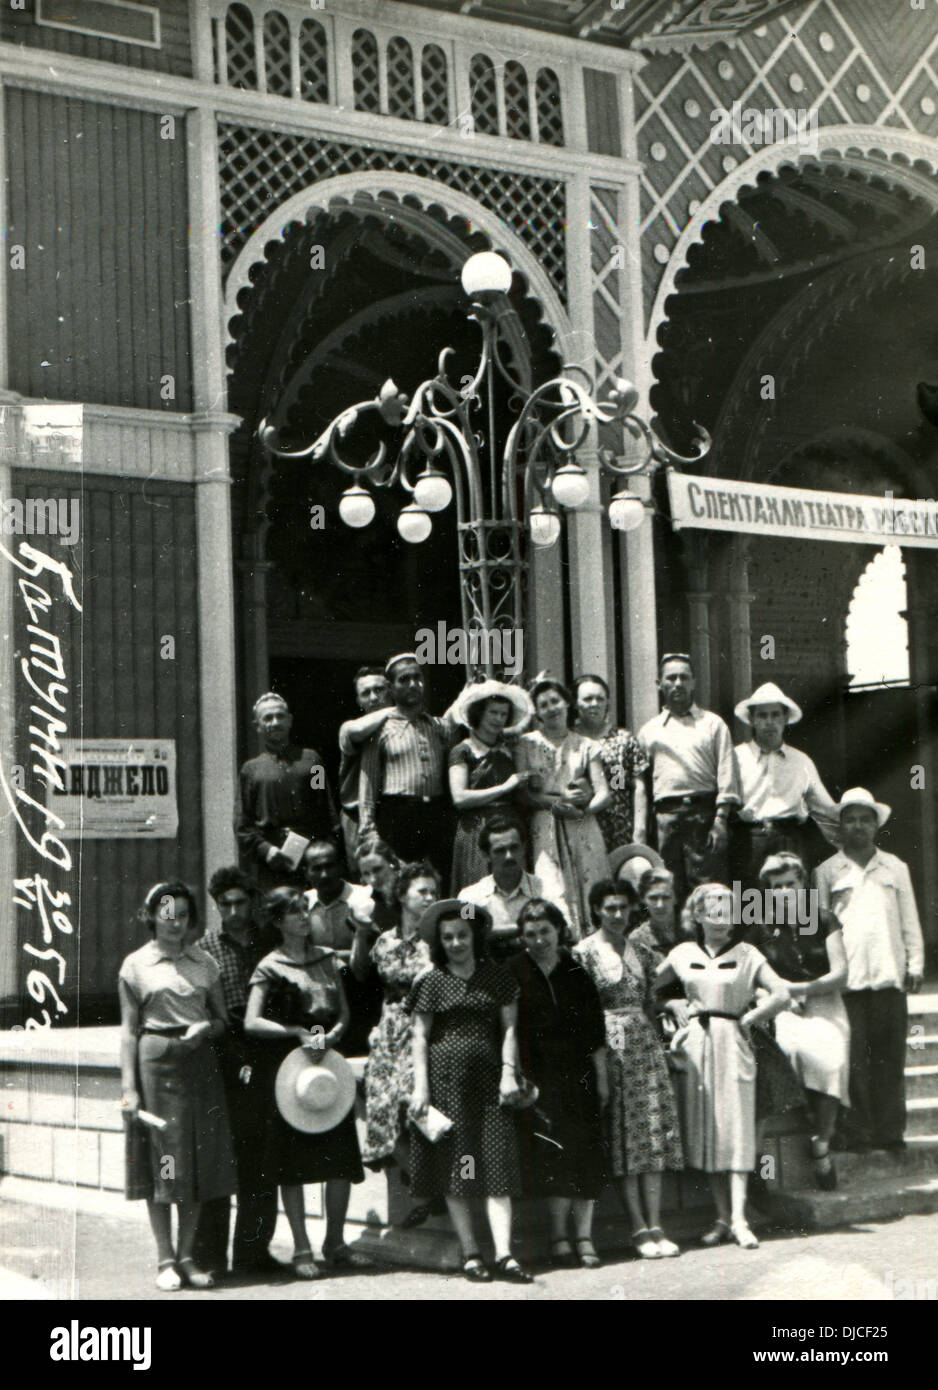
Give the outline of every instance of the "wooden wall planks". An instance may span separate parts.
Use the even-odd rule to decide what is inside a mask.
[[[0,11],[0,41],[32,47],[39,47],[90,59],[186,76],[191,76],[191,57],[188,0],[146,0],[160,10],[160,48],[155,48],[88,35],[35,23],[36,0],[25,0],[24,8],[13,11],[6,4]]]
[[[70,842],[76,864],[66,882],[78,907],[79,941],[71,941],[65,994],[74,1024],[76,1007],[86,1024],[116,1020],[116,972],[124,955],[147,938],[132,919],[148,887],[161,878],[179,875],[203,892],[199,716],[195,497],[192,485],[74,475],[55,478],[41,471],[15,469],[14,492],[18,498],[69,497],[80,501],[80,542],[67,549],[55,538],[31,537],[36,546],[65,561],[72,570],[82,615],[60,602],[55,605],[53,629],[60,638],[69,681],[69,736],[176,739],[179,830],[176,840],[89,839]],[[38,781],[30,771],[27,689],[17,680],[17,762],[27,768],[27,787],[33,795]],[[17,846],[17,878],[44,870],[21,836]],[[24,605],[16,601],[16,652],[29,652]],[[174,660],[161,659],[159,645],[164,635],[175,638]],[[55,886],[65,886],[66,876],[56,873]]]
[[[161,139],[159,114],[118,108],[107,104],[9,87],[5,90],[8,160],[9,245],[25,247],[25,268],[8,272],[10,386],[30,397],[185,411],[192,408],[185,130],[177,119],[174,139]],[[160,395],[163,378],[173,377],[172,396]]]

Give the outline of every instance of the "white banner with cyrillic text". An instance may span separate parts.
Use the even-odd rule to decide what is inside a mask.
[[[696,528],[796,538],[881,545],[938,547],[938,501],[931,499],[918,501],[882,496],[869,496],[795,488],[681,474],[670,468],[667,475],[673,528]]]

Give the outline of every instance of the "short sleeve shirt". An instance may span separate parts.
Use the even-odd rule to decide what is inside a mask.
[[[127,956],[119,969],[119,977],[139,1005],[139,1027],[157,1031],[170,1030],[204,1021],[210,1017],[207,1001],[210,989],[221,979],[218,966],[211,956],[197,945],[191,944],[176,958],[166,956],[154,940]]]
[[[415,982],[406,1006],[409,1012],[433,1014],[459,1009],[483,1013],[491,1013],[516,1001],[519,993],[518,981],[506,970],[491,962],[485,961],[479,964],[469,980],[463,980],[449,971],[435,967]]]
[[[251,987],[262,985],[267,986],[267,996],[263,1013],[263,1018],[289,1026],[309,1026],[313,1023],[331,1026],[340,1013],[340,961],[333,951],[318,947],[304,963],[298,963],[281,951],[271,952],[260,961],[249,982]]]

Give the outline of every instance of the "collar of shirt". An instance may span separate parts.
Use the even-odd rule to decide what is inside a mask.
[[[340,893],[328,903],[321,902],[317,889],[308,889],[306,895],[308,909],[312,910],[317,907],[327,910],[341,903],[348,903],[352,896],[352,887],[348,882],[343,880]]]
[[[384,722],[381,728],[385,728],[394,721],[415,726],[425,721],[435,727],[438,721],[423,708],[417,717],[412,718],[395,707]]]
[[[668,708],[663,711],[661,716],[662,724],[666,724],[672,719],[682,722],[690,721],[695,722],[700,718],[703,712],[693,701],[686,714],[680,715],[676,715]]]
[[[322,960],[335,954],[332,948],[324,947],[313,947],[313,955],[301,961],[297,961],[282,950],[277,950],[272,953],[274,959],[279,963],[289,965],[301,970],[306,966],[318,963]]]
[[[880,881],[890,884],[894,883],[892,872],[880,849],[876,848],[868,863],[862,867],[842,851],[837,852],[831,891],[853,886],[856,881],[866,878],[877,871],[884,876]]]
[[[761,759],[766,759],[774,754],[784,759],[786,756],[787,749],[783,743],[778,749],[768,750],[763,750],[754,739],[749,740],[749,746],[755,756]]]
[[[147,952],[147,960],[154,963],[164,959],[173,960],[178,958],[168,954],[162,950],[155,939],[142,948]],[[188,943],[179,955],[187,956],[194,961],[198,962],[201,954],[201,949],[197,947],[196,943]]]
[[[537,891],[532,882],[532,876],[526,871],[522,871],[521,879],[515,890],[509,893],[506,892],[499,887],[493,875],[487,876],[491,884],[490,895],[496,894],[506,901],[511,901],[519,896],[533,897],[537,895]]]
[[[240,950],[249,950],[256,944],[258,933],[256,928],[252,926],[248,930],[246,940],[242,942],[232,935],[223,927],[219,928],[217,933],[218,939]]]
[[[302,752],[301,748],[297,745],[289,743],[282,749],[276,752],[265,748],[261,756],[273,762],[282,762],[286,763],[296,761],[301,756]]]

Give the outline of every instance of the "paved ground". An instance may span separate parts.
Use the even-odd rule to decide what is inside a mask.
[[[253,1301],[392,1300],[690,1300],[935,1299],[938,1294],[938,1215],[916,1216],[806,1236],[776,1236],[765,1239],[759,1250],[688,1248],[679,1259],[651,1263],[618,1257],[597,1271],[538,1270],[534,1286],[471,1285],[456,1276],[384,1269],[326,1279],[310,1284],[275,1278],[263,1283],[229,1282],[213,1292],[160,1295],[153,1289],[154,1254],[147,1226],[139,1219],[71,1212],[7,1200],[0,1207],[0,1298],[67,1298],[122,1300],[249,1300]],[[274,1251],[286,1258],[286,1247]]]

